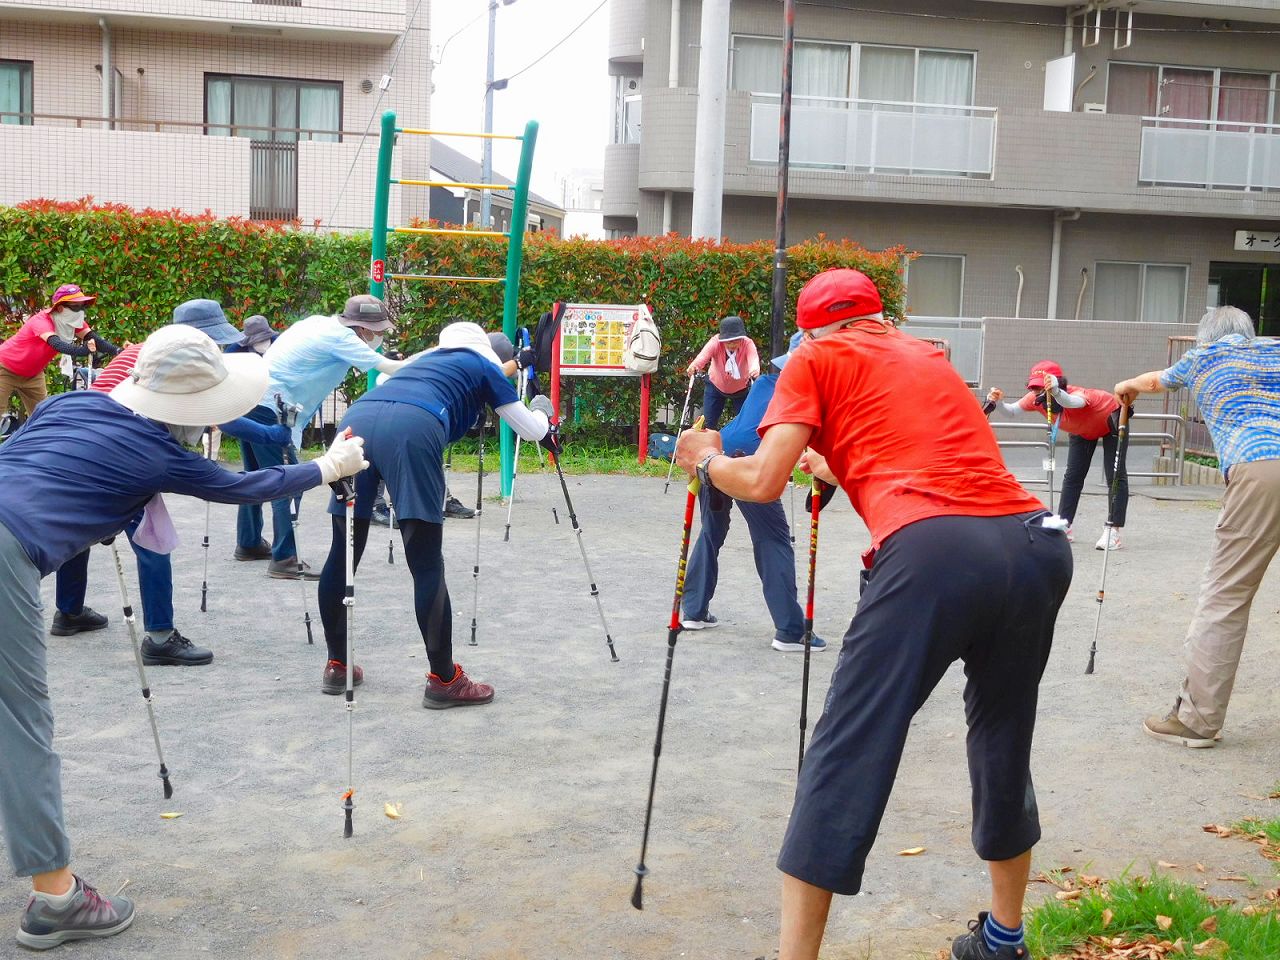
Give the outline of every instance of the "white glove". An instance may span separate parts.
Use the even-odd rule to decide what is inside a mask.
[[[336,438],[327,452],[314,461],[320,468],[323,483],[332,483],[341,478],[353,476],[369,466],[363,455],[363,438],[350,435],[349,429]]]
[[[554,411],[551,401],[544,395],[540,394],[529,400],[529,406],[530,410],[544,414],[548,419],[553,415]]]
[[[1046,390],[1051,391],[1058,390],[1059,382],[1056,376],[1050,373],[1046,373],[1044,377],[1044,385]]]

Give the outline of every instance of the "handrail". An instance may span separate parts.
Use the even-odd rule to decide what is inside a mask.
[[[414,128],[396,128],[396,133],[414,135],[459,137],[521,141],[524,136],[492,133],[472,132],[444,131]]]
[[[992,114],[998,113],[998,108],[972,105],[923,102],[880,100],[802,95],[796,94],[792,98],[796,100],[828,102],[856,105],[886,106],[973,111]],[[773,99],[780,99],[780,94],[753,91],[749,93],[750,98]]]
[[[445,180],[436,181],[428,180],[404,179],[392,178],[391,183],[412,186],[438,187],[454,189],[483,190],[514,190],[515,185],[460,182]]]
[[[100,115],[55,114],[11,111],[0,111],[0,117],[16,117],[34,120],[49,120],[74,121],[77,129],[83,128],[86,123],[116,125],[116,130],[122,125],[155,127],[154,132],[162,132],[160,127],[198,128],[204,135],[209,135],[209,130],[230,130],[232,136],[243,136],[235,131],[262,131],[277,133],[309,134],[311,140],[316,136],[361,137],[364,131],[350,131],[293,127],[295,128],[245,124],[228,124],[203,121],[192,121],[155,118],[139,118],[123,117],[105,118]],[[377,131],[370,131],[370,137],[378,137]]]
[[[1157,125],[1162,124],[1177,124],[1181,125],[1194,124],[1199,125],[1212,132],[1220,127],[1230,127],[1247,128],[1243,132],[1249,132],[1262,130],[1280,133],[1280,124],[1248,121],[1212,120],[1201,118],[1160,117],[1144,116],[1140,118],[1143,124]]]

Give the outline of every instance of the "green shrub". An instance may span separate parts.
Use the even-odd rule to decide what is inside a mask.
[[[95,204],[89,198],[76,202],[32,201],[15,208],[0,208],[0,304],[4,337],[12,333],[24,315],[42,306],[58,283],[75,282],[100,297],[90,319],[114,341],[137,341],[169,320],[174,305],[197,296],[219,300],[234,324],[257,312],[279,327],[310,314],[337,312],[347,296],[367,290],[369,235],[320,233],[285,225]],[[663,365],[653,379],[653,407],[681,403],[687,383],[683,369],[727,313],[742,315],[767,365],[773,246],[769,242],[716,244],[674,236],[597,241],[533,234],[526,238],[518,323],[532,328],[553,302],[648,303],[663,335]],[[472,319],[493,330],[502,320],[502,285],[388,282],[388,300],[396,319],[399,346],[410,352],[433,344],[441,326],[455,318]],[[388,255],[388,272],[503,276],[507,243],[492,237],[392,235]],[[890,314],[902,313],[901,248],[872,253],[852,242],[819,240],[791,247],[788,274],[788,331],[794,329],[794,300],[801,286],[817,272],[837,265],[860,268],[877,282]],[[578,419],[586,423],[635,424],[637,389],[632,381],[580,379],[568,382]],[[352,397],[362,390],[362,377],[347,380]]]

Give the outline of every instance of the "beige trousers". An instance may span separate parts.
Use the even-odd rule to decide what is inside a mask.
[[[1196,609],[1185,642],[1187,676],[1183,684],[1177,711],[1179,720],[1192,730],[1208,737],[1222,729],[1245,638],[1252,600],[1280,543],[1280,460],[1264,460],[1237,464],[1231,468],[1222,510],[1217,522],[1213,552],[1207,566]]]
[[[7,409],[9,401],[13,394],[17,393],[21,400],[28,416],[33,412],[37,404],[47,397],[47,391],[44,370],[32,377],[20,377],[0,364],[0,395],[4,398],[0,411]]]

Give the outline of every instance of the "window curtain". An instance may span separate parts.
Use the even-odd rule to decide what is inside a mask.
[[[1098,262],[1095,271],[1093,320],[1132,321],[1139,319],[1142,296],[1142,264]]]
[[[325,142],[337,142],[339,138],[337,132],[340,127],[340,109],[338,89],[331,87],[305,86],[300,89],[298,97],[298,126],[309,131],[333,131],[335,132],[303,134],[304,138]]]
[[[906,277],[907,295],[906,304],[908,312],[915,316],[926,317],[961,317],[963,273],[964,258],[960,256],[940,255],[923,255],[911,261],[907,267]]]
[[[262,140],[271,139],[273,89],[271,84],[257,81],[236,79],[233,84],[233,120],[236,135]]]
[[[970,106],[973,101],[973,58],[971,54],[934,51],[921,51],[918,59],[915,101],[922,103]]]
[[[915,78],[915,51],[911,49],[862,45],[860,49],[859,60],[857,97],[863,100],[913,102],[915,98],[914,82]]]
[[[1218,95],[1218,120],[1264,124],[1268,122],[1268,112],[1270,85],[1270,74],[1235,73],[1224,71],[1220,75]],[[1228,127],[1229,131],[1241,128]]]
[[[1172,68],[1165,68],[1161,79],[1159,115],[1169,119],[1210,120],[1213,99],[1213,71]]]
[[[780,94],[781,90],[782,56],[782,45],[780,40],[776,39],[735,36],[733,40],[732,72],[731,83],[732,89],[746,92]],[[799,61],[798,44],[794,68]],[[793,81],[793,93],[797,92]]]
[[[633,144],[641,142],[642,106],[642,100],[640,95],[628,95],[624,101],[623,126],[623,143]]]
[[[206,114],[209,125],[206,132],[210,135],[219,136],[231,136],[232,109],[232,84],[230,80],[222,79],[213,79],[206,82]]]
[[[1182,322],[1183,318],[1187,268],[1182,266],[1147,265],[1144,270],[1143,296],[1141,320],[1148,322]]]
[[[292,85],[276,84],[273,91],[274,111],[272,117],[272,126],[278,128],[298,128],[298,88]],[[283,142],[296,142],[299,135],[295,132],[278,129],[272,133],[270,139]]]
[[[14,64],[0,64],[0,112],[13,113],[24,112],[22,75],[24,71],[24,67]],[[24,122],[23,118],[15,116],[0,117],[0,122],[5,124],[16,125]]]
[[[846,45],[805,42],[797,42],[793,61],[793,95],[797,97],[824,97],[849,98],[849,71],[851,48]],[[781,53],[779,48],[778,65],[778,80],[781,72]]]
[[[1106,96],[1107,109],[1109,113],[1140,116],[1156,116],[1158,108],[1158,66],[1111,63],[1108,69],[1108,82]]]

